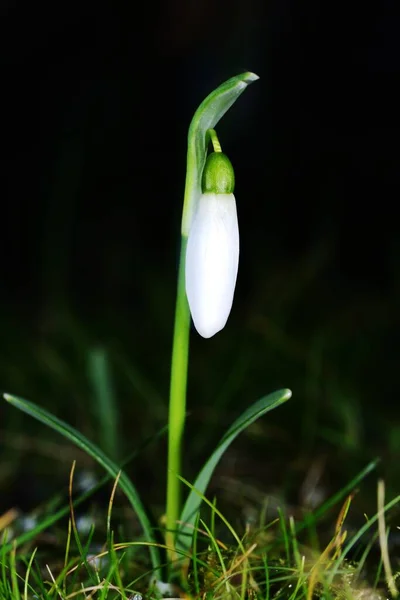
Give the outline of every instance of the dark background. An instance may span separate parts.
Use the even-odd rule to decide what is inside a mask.
[[[301,502],[298,491],[315,460],[320,460],[324,494],[344,483],[372,458],[380,456],[388,487],[396,490],[400,448],[398,373],[399,240],[397,206],[399,194],[399,9],[395,2],[383,1],[371,7],[341,1],[333,3],[247,0],[191,2],[155,3],[2,2],[0,52],[2,64],[1,163],[2,209],[0,387],[48,407],[95,440],[98,436],[97,417],[87,376],[87,352],[99,345],[107,351],[117,392],[123,453],[165,423],[188,125],[197,106],[222,81],[247,69],[260,75],[218,126],[221,143],[236,169],[236,192],[241,234],[241,259],[235,303],[226,330],[208,342],[193,334],[189,386],[190,476],[238,411],[263,394],[280,387],[291,387],[295,397],[235,446],[222,471],[240,480],[246,477],[267,489],[273,484],[288,489],[294,502]],[[13,496],[3,504],[21,503],[21,476],[31,482],[29,505],[46,495],[47,485],[31,483],[62,464],[61,477],[66,477],[72,456],[61,444],[55,454],[42,445],[53,435],[4,405],[0,410],[4,465],[0,481]],[[164,455],[159,449],[149,454],[138,476],[153,482],[154,498],[159,501]]]

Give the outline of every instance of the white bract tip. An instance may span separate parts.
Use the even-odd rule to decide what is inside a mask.
[[[205,338],[209,338],[224,328],[231,310],[237,277],[239,254],[239,233],[235,198],[233,194],[217,194],[208,192],[202,194],[199,200],[189,234],[186,255],[185,273],[186,281],[186,292],[193,321],[198,333]]]

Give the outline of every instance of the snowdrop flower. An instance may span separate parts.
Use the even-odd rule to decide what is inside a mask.
[[[202,193],[197,203],[189,233],[186,254],[185,272],[187,297],[194,324],[199,334],[205,338],[210,338],[222,329],[226,323],[231,310],[237,277],[239,254],[239,233],[235,198],[233,194],[234,184],[234,175],[233,168],[228,158],[221,151],[209,154],[205,164],[202,181]]]

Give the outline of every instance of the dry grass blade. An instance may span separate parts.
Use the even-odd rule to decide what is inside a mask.
[[[312,600],[314,594],[315,588],[318,583],[323,581],[322,573],[332,564],[336,557],[340,555],[343,543],[345,540],[347,532],[343,530],[343,525],[347,515],[354,494],[352,492],[346,499],[341,509],[336,522],[335,531],[335,535],[317,560],[310,573],[309,584],[307,594],[307,600]]]

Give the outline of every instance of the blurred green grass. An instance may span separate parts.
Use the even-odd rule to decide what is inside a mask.
[[[294,390],[291,402],[240,437],[218,468],[211,494],[239,481],[267,493],[274,492],[292,504],[312,507],[345,483],[371,459],[382,456],[381,471],[385,478],[388,495],[395,491],[400,472],[399,407],[395,402],[395,340],[397,292],[395,285],[384,293],[375,286],[363,286],[343,278],[337,266],[335,243],[318,243],[295,260],[276,259],[267,270],[259,261],[239,275],[237,295],[229,323],[222,333],[207,342],[192,334],[190,359],[186,463],[185,472],[188,479],[197,471],[213,444],[240,411],[258,397],[282,386]],[[1,312],[0,378],[2,390],[31,399],[63,418],[104,449],[124,457],[166,423],[175,284],[174,268],[160,269],[150,260],[144,272],[138,273],[136,283],[142,294],[136,305],[123,308],[111,300],[94,305],[91,311],[67,297],[43,306],[33,319],[21,318],[16,309],[6,305]],[[75,452],[54,436],[9,407],[1,405],[0,509],[16,505],[33,506],[66,480]],[[165,444],[147,450],[140,465],[135,467],[135,484],[150,502],[163,505],[165,473]],[[101,391],[93,385],[90,362],[97,352],[106,360],[112,404],[101,401]],[[375,510],[376,481],[371,481],[370,491],[361,501],[364,511]],[[109,419],[114,419],[117,438],[107,439]],[[88,467],[91,461],[80,456],[83,466]]]

